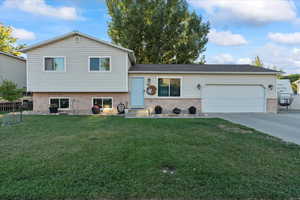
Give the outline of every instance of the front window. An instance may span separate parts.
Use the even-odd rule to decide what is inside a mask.
[[[70,107],[70,102],[69,98],[50,98],[50,105],[55,105],[60,109],[69,109]]]
[[[113,102],[112,98],[101,97],[97,98],[99,97],[95,98],[93,98],[93,105],[98,105],[100,108],[105,109],[112,109],[112,100]]]
[[[44,70],[47,71],[60,72],[64,72],[65,70],[65,58],[63,57],[45,57],[44,60]]]
[[[99,57],[90,57],[89,60],[89,70],[93,72],[106,72],[111,70],[110,67],[111,69],[110,62],[110,58],[108,57],[101,58]]]
[[[181,80],[177,78],[159,78],[158,81],[158,96],[161,97],[180,97],[181,85]]]

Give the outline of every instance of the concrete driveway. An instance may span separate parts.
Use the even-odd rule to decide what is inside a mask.
[[[292,142],[300,145],[300,113],[291,113],[269,114],[251,114],[245,114],[219,114],[215,116],[232,122],[244,125],[257,130],[271,135],[282,139],[283,140],[288,142]]]

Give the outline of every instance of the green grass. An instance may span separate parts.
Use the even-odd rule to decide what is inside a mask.
[[[0,127],[0,199],[34,199],[38,200],[59,199],[203,199],[291,199],[300,197],[300,148],[296,145],[284,143],[279,140],[253,130],[218,119],[127,119],[116,117],[75,116],[26,116],[24,123],[10,127]],[[162,173],[164,168],[175,169],[175,173]]]

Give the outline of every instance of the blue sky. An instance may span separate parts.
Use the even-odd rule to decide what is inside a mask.
[[[251,63],[255,56],[259,55],[268,67],[276,66],[288,73],[300,73],[300,18],[299,13],[300,5],[300,1],[296,0],[188,0],[189,5],[191,10],[195,10],[206,21],[210,21],[211,25],[211,32],[209,36],[209,41],[205,55],[208,63],[228,63],[246,64]],[[75,30],[77,30],[105,40],[110,41],[107,31],[107,26],[109,18],[104,0],[0,0],[0,22],[13,27],[15,36],[19,38],[20,43],[32,44],[47,39]]]

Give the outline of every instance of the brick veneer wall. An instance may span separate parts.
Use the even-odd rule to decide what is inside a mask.
[[[150,112],[154,112],[154,110],[155,106],[159,105],[160,106],[163,108],[163,113],[170,113],[176,107],[182,110],[183,113],[188,113],[188,108],[192,106],[196,107],[197,109],[197,113],[200,113],[201,111],[201,99],[199,98],[174,98],[176,99],[168,98],[148,98],[150,99],[145,99],[145,108],[150,110]]]
[[[48,107],[49,109],[49,98],[52,97],[69,97],[71,105],[70,106],[70,110],[65,111],[63,112],[68,112],[76,114],[89,114],[91,113],[92,103],[92,98],[95,97],[112,97],[113,99],[113,109],[111,110],[107,110],[104,112],[109,112],[116,113],[117,111],[117,105],[120,103],[124,103],[127,107],[129,99],[128,97],[128,93],[33,93],[33,111],[36,112],[43,113],[47,113],[49,112]]]
[[[267,99],[267,112],[270,113],[277,113],[278,111],[278,103],[277,99]]]

